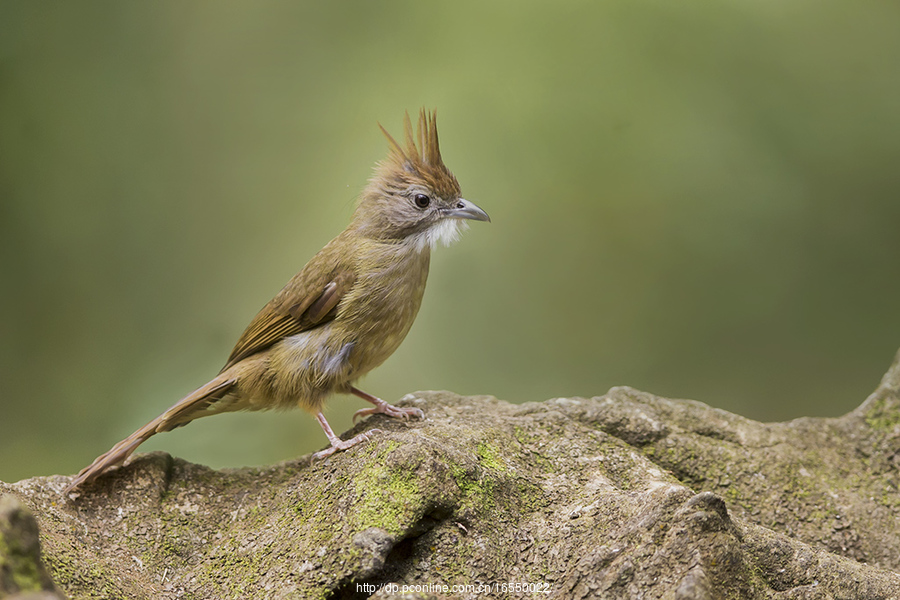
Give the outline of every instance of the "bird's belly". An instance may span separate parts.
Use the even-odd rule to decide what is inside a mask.
[[[394,307],[393,311],[372,311],[366,328],[353,327],[337,319],[321,327],[283,339],[270,350],[268,360],[267,396],[275,406],[292,406],[298,403],[307,408],[317,410],[328,395],[335,392],[348,392],[351,382],[383,363],[400,345],[408,332],[415,316],[414,311]]]
[[[400,320],[390,321],[386,319],[382,326],[366,335],[360,337],[351,355],[354,378],[359,377],[383,363],[401,344],[409,330],[409,325],[405,326]]]
[[[322,327],[285,338],[269,350],[266,388],[266,395],[278,406],[300,405],[311,410],[317,410],[328,394],[343,390],[352,376],[352,366],[350,360],[356,343],[329,324]]]

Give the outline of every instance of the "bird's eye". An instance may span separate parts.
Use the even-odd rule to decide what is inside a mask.
[[[414,201],[417,207],[423,209],[429,206],[431,200],[429,196],[425,194],[415,194]]]

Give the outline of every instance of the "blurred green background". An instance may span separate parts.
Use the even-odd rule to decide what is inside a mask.
[[[423,309],[404,346],[361,387],[391,401],[418,389],[444,389],[517,401],[602,394],[612,385],[629,385],[669,397],[687,397],[761,420],[840,415],[858,405],[877,385],[900,342],[900,5],[886,2],[806,1],[684,2],[617,0],[602,2],[81,2],[2,2],[0,9],[0,480],[74,471],[216,373],[250,318],[315,252],[347,224],[356,195],[387,148],[375,122],[399,133],[404,110],[437,107],[444,157],[468,196],[492,214],[493,224],[475,224],[458,245],[436,251]],[[155,438],[144,446],[217,467],[259,464],[290,458],[326,445],[315,420],[297,412],[222,415]],[[345,430],[361,400],[336,396],[328,413],[337,431]]]

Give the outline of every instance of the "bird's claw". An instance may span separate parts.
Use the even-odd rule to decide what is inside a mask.
[[[327,457],[338,451],[342,451],[350,448],[364,441],[369,441],[371,436],[384,432],[379,429],[371,429],[352,438],[346,441],[342,440],[333,441],[331,446],[312,455],[311,460],[313,462]]]
[[[421,409],[414,407],[398,407],[385,402],[370,408],[360,409],[353,414],[353,422],[355,423],[357,418],[374,414],[385,414],[391,417],[408,420],[412,415],[420,419],[425,419],[425,414]]]

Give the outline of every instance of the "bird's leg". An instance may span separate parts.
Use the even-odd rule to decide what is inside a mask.
[[[424,420],[424,413],[421,409],[413,407],[400,407],[394,406],[378,398],[356,388],[351,386],[350,389],[351,393],[375,405],[373,408],[362,409],[355,412],[353,416],[354,423],[358,417],[381,413],[385,414],[392,417],[407,419],[412,415]]]
[[[369,440],[370,436],[376,433],[383,433],[378,429],[372,429],[345,441],[340,439],[332,430],[323,413],[319,412],[316,417],[331,444],[331,447],[314,454],[312,460],[320,459],[329,456],[337,451],[345,450],[361,442]]]

